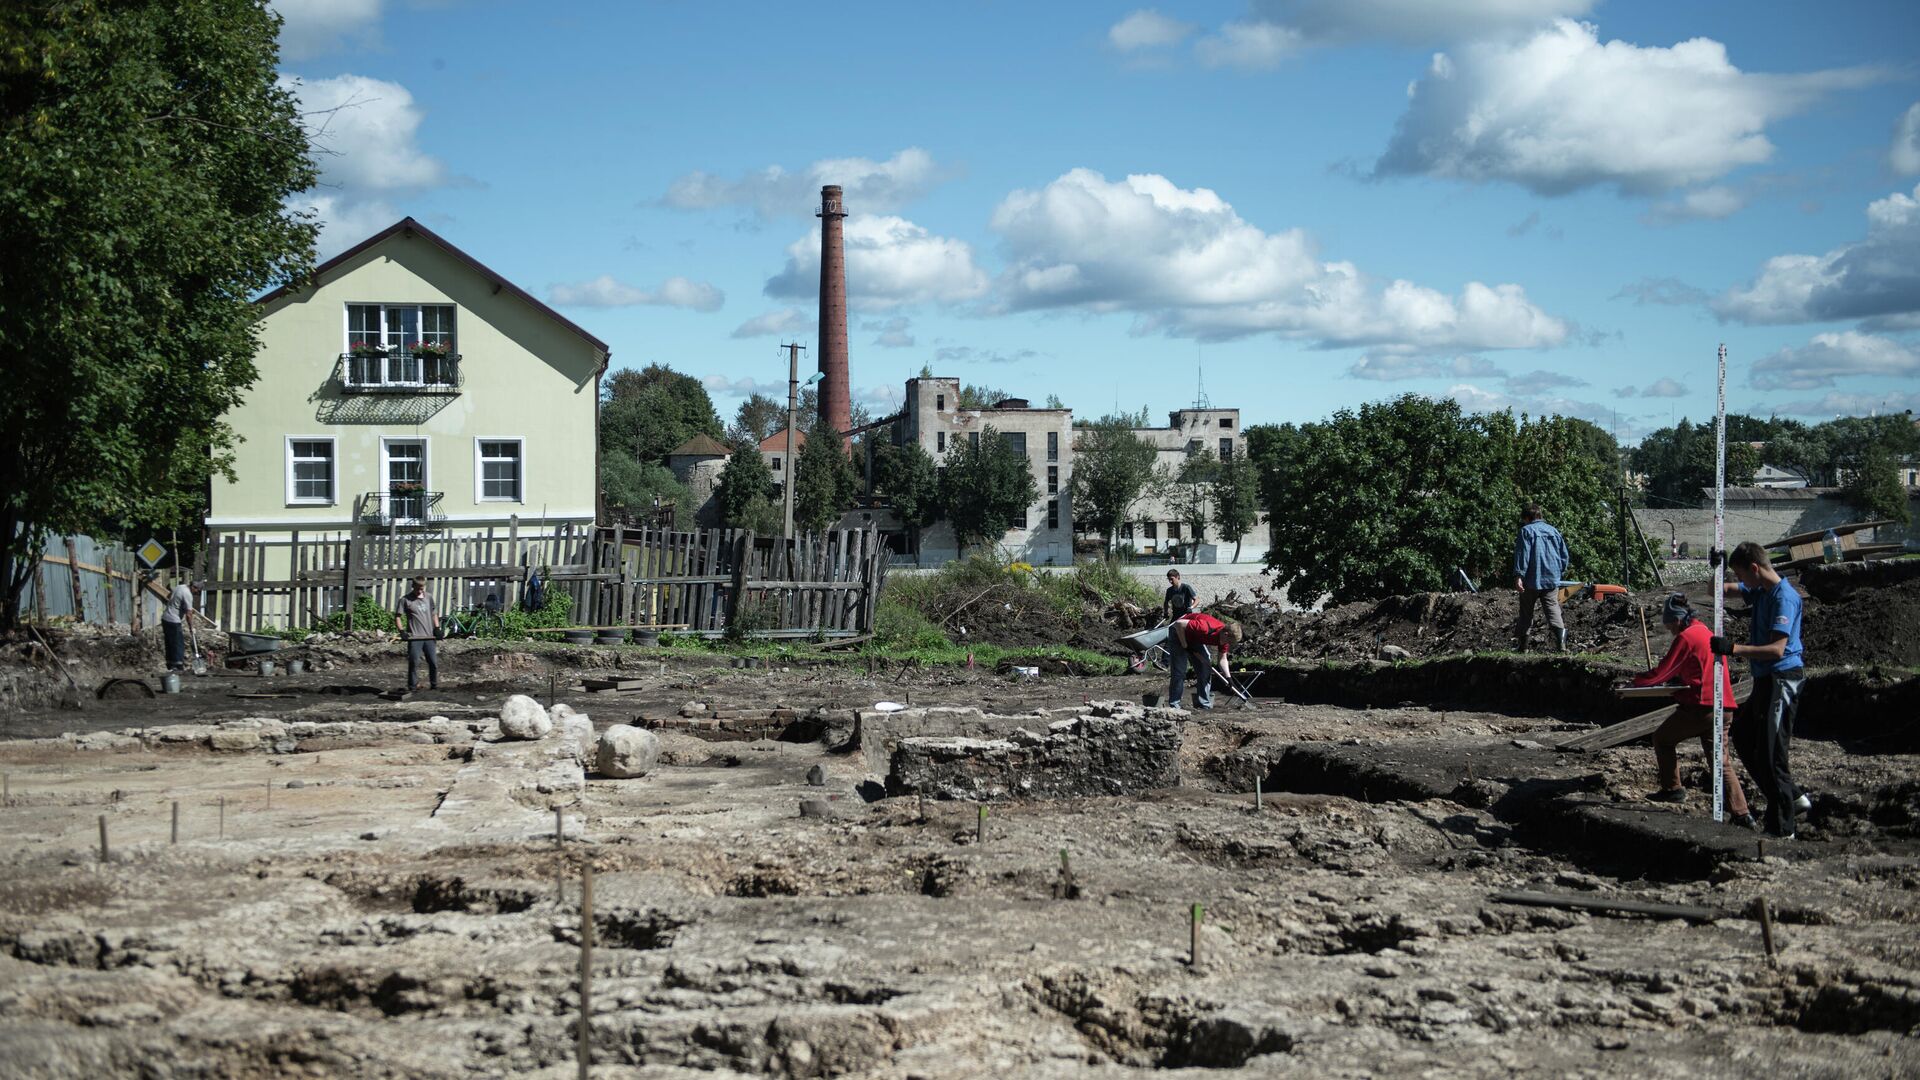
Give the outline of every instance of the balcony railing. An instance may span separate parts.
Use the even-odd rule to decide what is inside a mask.
[[[362,523],[373,527],[397,530],[435,528],[444,523],[447,515],[439,508],[444,496],[443,492],[396,487],[389,490],[369,492],[360,498],[359,517]]]
[[[434,355],[420,354],[395,349],[382,352],[357,351],[339,354],[337,370],[339,381],[347,393],[375,393],[449,395],[462,392],[461,359],[459,354]]]

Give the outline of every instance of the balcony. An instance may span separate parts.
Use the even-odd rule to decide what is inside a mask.
[[[369,527],[394,531],[437,529],[444,524],[447,515],[439,508],[445,493],[400,487],[395,487],[384,491],[369,492],[360,497],[358,516],[360,522]]]
[[[347,394],[456,395],[462,388],[461,355],[454,353],[441,355],[419,354],[390,349],[385,351],[356,351],[339,354],[336,372],[339,384]]]

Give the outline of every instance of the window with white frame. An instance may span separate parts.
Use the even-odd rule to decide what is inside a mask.
[[[430,385],[451,381],[452,361],[455,350],[455,304],[347,304],[347,351],[350,355],[349,382],[360,385]]]
[[[288,503],[293,504],[330,505],[334,503],[335,450],[333,438],[288,438],[287,443],[288,467]]]
[[[523,502],[523,441],[518,439],[477,439],[479,463],[479,501]]]

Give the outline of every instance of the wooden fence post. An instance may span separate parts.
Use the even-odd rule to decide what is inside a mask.
[[[731,588],[725,616],[728,625],[734,625],[741,610],[747,583],[751,579],[749,561],[754,553],[754,533],[750,530],[742,530],[735,540]]]
[[[73,614],[76,622],[85,622],[84,600],[80,576],[80,562],[77,555],[77,549],[73,536],[64,537],[64,545],[67,555],[73,605]]]

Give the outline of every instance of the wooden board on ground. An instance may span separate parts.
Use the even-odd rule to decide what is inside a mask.
[[[582,686],[586,692],[622,691],[643,689],[645,683],[643,679],[583,679]]]
[[[1560,743],[1557,748],[1564,751],[1592,751],[1620,745],[1651,734],[1677,711],[1678,705],[1671,705],[1622,722],[1579,735]],[[1749,680],[1734,684],[1734,700],[1728,707],[1746,702],[1752,691],[1753,682]]]
[[[1684,687],[1668,684],[1641,687],[1625,686],[1615,688],[1613,692],[1618,698],[1629,699],[1670,697],[1677,690],[1684,689]]]

